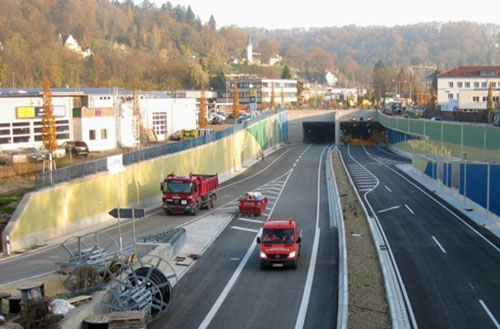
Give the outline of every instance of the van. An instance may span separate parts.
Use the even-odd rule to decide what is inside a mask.
[[[262,230],[262,234],[256,238],[256,242],[260,245],[260,265],[261,269],[266,269],[272,267],[282,267],[289,266],[296,270],[300,254],[301,240],[301,234],[298,227],[298,222],[293,219],[281,219],[279,220],[271,220],[264,223]]]

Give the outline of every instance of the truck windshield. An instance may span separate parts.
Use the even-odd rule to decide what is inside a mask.
[[[193,184],[189,182],[181,181],[168,181],[166,185],[167,185],[167,190],[165,190],[169,193],[191,193],[192,190],[194,190]]]
[[[265,243],[293,243],[294,241],[294,229],[264,229],[263,231],[262,238],[262,242]]]

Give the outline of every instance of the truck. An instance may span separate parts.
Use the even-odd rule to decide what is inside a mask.
[[[270,220],[264,223],[261,235],[256,238],[256,242],[260,245],[260,265],[261,269],[266,269],[270,267],[280,267],[289,266],[294,269],[297,268],[301,245],[302,238],[299,229],[297,220],[291,219],[280,219],[276,220]]]
[[[189,176],[178,176],[172,173],[165,178],[161,184],[161,191],[163,192],[162,203],[162,207],[167,215],[174,214],[183,214],[188,213],[195,216],[201,208],[205,208],[209,209],[215,207],[217,199],[216,193],[219,183],[217,174],[210,175],[198,174],[189,174]]]
[[[180,133],[180,140],[182,141],[198,137],[198,130],[196,129],[182,129]]]

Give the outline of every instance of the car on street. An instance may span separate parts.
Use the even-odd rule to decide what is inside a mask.
[[[83,156],[87,157],[89,153],[89,149],[87,145],[84,141],[67,141],[61,145],[65,148],[66,154],[76,156]]]
[[[271,267],[280,267],[289,266],[296,270],[300,254],[301,240],[301,233],[298,227],[298,222],[294,219],[281,219],[277,220],[273,219],[264,223],[262,230],[262,234],[256,238],[256,242],[260,245],[260,266],[262,270]]]

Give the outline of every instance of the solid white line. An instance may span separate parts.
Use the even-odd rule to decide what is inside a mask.
[[[442,252],[446,254],[446,251],[439,242],[433,235],[432,238],[441,250]]]
[[[381,213],[396,209],[400,208],[402,206],[395,206],[382,210],[381,210],[376,213]]]
[[[264,221],[260,220],[249,219],[245,218],[238,218],[238,220],[243,221],[255,223],[259,223],[260,224],[264,223]]]
[[[414,215],[414,212],[406,203],[405,206],[412,215]]]
[[[260,231],[259,231],[253,240],[253,241],[242,260],[228,282],[221,293],[216,301],[198,328],[201,329],[206,329],[210,324],[213,319],[224,301],[228,295],[248,261],[255,248],[256,244],[256,240],[255,238],[259,235]],[[278,196],[278,200],[289,178],[293,171],[290,170],[284,183],[282,187],[282,190]],[[270,218],[275,208],[276,204],[271,208],[268,218]]]
[[[300,306],[295,327],[295,329],[303,329],[305,321],[307,315],[307,311],[312,288],[316,264],[320,237],[320,231],[319,226],[321,190],[320,191],[321,175],[321,166],[324,153],[328,146],[323,149],[323,150],[320,156],[320,159],[318,167],[317,192],[316,227],[314,238],[313,247],[309,265],[308,272]]]
[[[384,186],[386,189],[387,190],[392,193],[392,191],[388,186],[384,185]]]
[[[484,300],[479,300],[479,302],[490,318],[490,319],[494,324],[496,327],[496,328],[500,329],[500,325],[493,315],[490,311],[489,309],[483,301]]]
[[[230,228],[244,231],[253,232],[255,233],[259,231],[260,230],[246,228],[237,226],[230,226]]]
[[[52,271],[40,274],[31,277],[23,278],[15,281],[7,282],[9,283],[0,284],[0,287],[6,286],[18,283],[26,280],[30,280],[45,276],[56,272],[53,269]]]

